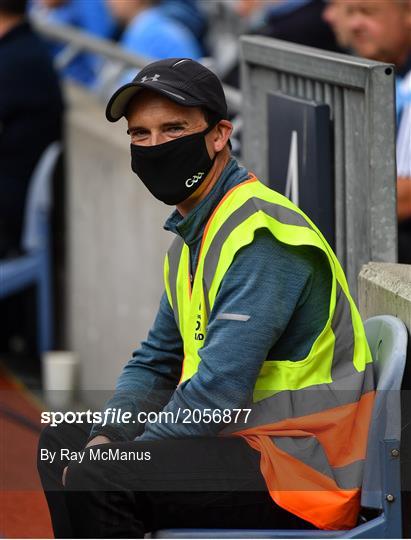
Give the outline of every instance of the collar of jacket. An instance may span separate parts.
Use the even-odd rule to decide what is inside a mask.
[[[164,229],[172,232],[182,237],[185,243],[189,246],[196,244],[201,238],[208,220],[214,210],[220,201],[229,190],[236,185],[246,180],[249,174],[246,168],[239,165],[235,158],[231,158],[224,169],[220,177],[208,195],[183,218],[177,209],[170,216],[164,225]]]

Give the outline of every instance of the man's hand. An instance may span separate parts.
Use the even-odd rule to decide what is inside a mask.
[[[86,446],[86,448],[92,446],[102,444],[107,444],[113,441],[104,435],[99,435],[90,440]],[[62,478],[62,483],[64,487],[66,478],[67,470],[68,467],[66,466],[63,471]]]
[[[99,435],[90,440],[86,446],[86,448],[92,446],[102,444],[107,444],[113,442],[107,436],[101,435]]]

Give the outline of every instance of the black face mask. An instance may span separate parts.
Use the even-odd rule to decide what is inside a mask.
[[[131,168],[139,177],[154,197],[169,205],[176,205],[188,198],[203,182],[211,169],[215,159],[211,159],[206,146],[205,135],[213,129],[214,125],[201,132],[179,138],[165,143],[153,146],[144,146],[131,144]]]

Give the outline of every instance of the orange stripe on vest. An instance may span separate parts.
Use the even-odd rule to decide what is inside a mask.
[[[321,528],[335,530],[352,528],[356,523],[360,502],[360,489],[341,489],[332,478],[315,470],[276,446],[269,437],[302,437],[315,436],[323,447],[331,467],[341,467],[365,458],[366,452],[369,421],[371,416],[375,391],[364,394],[357,402],[302,417],[288,418],[274,424],[264,425],[236,432],[234,436],[242,436],[250,446],[261,453],[261,470],[272,498],[278,505]],[[342,435],[346,440],[346,445],[341,444]],[[355,432],[355,437],[350,436]]]

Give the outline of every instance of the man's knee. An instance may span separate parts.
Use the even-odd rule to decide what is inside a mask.
[[[62,433],[63,429],[62,425],[54,427],[48,425],[41,431],[38,442],[37,451],[37,468],[40,475],[51,465],[55,464],[58,459],[60,459],[60,450],[62,446]]]
[[[46,448],[53,451],[61,448],[78,449],[82,448],[86,443],[92,424],[88,423],[73,424],[64,421],[56,425],[47,425],[41,432],[39,440],[39,448]]]
[[[60,426],[53,427],[49,425],[46,425],[42,430],[40,434],[38,446],[41,447],[48,448],[55,437],[56,431]]]
[[[39,437],[37,453],[37,462],[39,470],[65,460],[61,452],[62,449],[73,450],[78,450],[83,449],[86,443],[90,428],[89,424],[81,426],[64,422],[55,426],[48,425],[42,431]]]
[[[54,451],[59,450],[63,447],[68,443],[74,444],[72,429],[71,430],[72,426],[64,422],[55,426],[48,425],[41,431],[38,444],[38,448],[46,449],[50,451]]]
[[[50,452],[58,449],[61,438],[61,425],[54,427],[48,425],[43,428],[40,434],[38,442],[38,459],[40,456],[40,452],[41,450]]]

